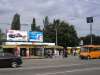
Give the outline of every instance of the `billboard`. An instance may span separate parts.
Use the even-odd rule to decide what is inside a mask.
[[[29,41],[38,42],[43,42],[43,32],[29,32]]]
[[[8,30],[7,33],[7,40],[10,41],[27,41],[28,39],[28,35],[26,31],[13,30]]]

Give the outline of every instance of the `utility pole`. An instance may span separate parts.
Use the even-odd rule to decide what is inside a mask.
[[[93,43],[92,40],[93,42],[92,35],[92,23],[90,23],[90,32],[91,40],[91,44],[93,44]]]
[[[92,29],[93,17],[87,17],[87,23],[90,23],[90,35],[91,39],[90,40],[90,44],[93,44],[92,33]]]
[[[56,20],[55,23],[55,28],[56,40],[56,45],[58,45],[58,32],[59,20]]]
[[[56,45],[58,45],[58,40],[57,37],[58,39],[57,35],[58,37],[57,31],[57,27],[55,28],[56,32]]]

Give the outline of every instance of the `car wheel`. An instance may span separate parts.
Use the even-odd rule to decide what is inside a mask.
[[[17,62],[12,62],[11,65],[12,68],[16,68],[17,66]]]

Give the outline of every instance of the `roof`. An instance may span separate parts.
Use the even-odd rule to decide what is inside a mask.
[[[63,47],[62,46],[58,46],[54,45],[53,47],[53,45],[47,46],[41,46],[29,45],[3,45],[0,47],[5,48],[16,48],[17,46],[21,48],[36,48],[40,47],[47,48],[54,48],[59,49],[63,49]]]
[[[83,45],[85,46],[80,46],[83,47],[100,47],[100,45]]]
[[[54,48],[59,49],[63,49],[63,47],[61,46],[44,46],[44,48]]]

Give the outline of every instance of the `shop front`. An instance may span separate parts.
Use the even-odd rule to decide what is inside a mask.
[[[7,43],[4,45],[2,45],[3,51],[6,52],[12,53],[17,55],[20,56],[26,57],[35,56],[41,56],[41,57],[46,55],[48,51],[49,52],[53,54],[55,54],[55,52],[58,52],[60,56],[61,52],[62,50],[63,52],[63,47],[59,46],[52,45],[48,45],[48,43],[44,44],[46,43],[42,43],[40,46],[40,43],[34,44],[27,43],[21,44],[20,43],[22,42],[18,43],[18,41],[16,45],[16,41],[14,45],[14,41],[12,45],[10,41],[9,43]],[[49,44],[50,44],[50,43],[49,42]]]

